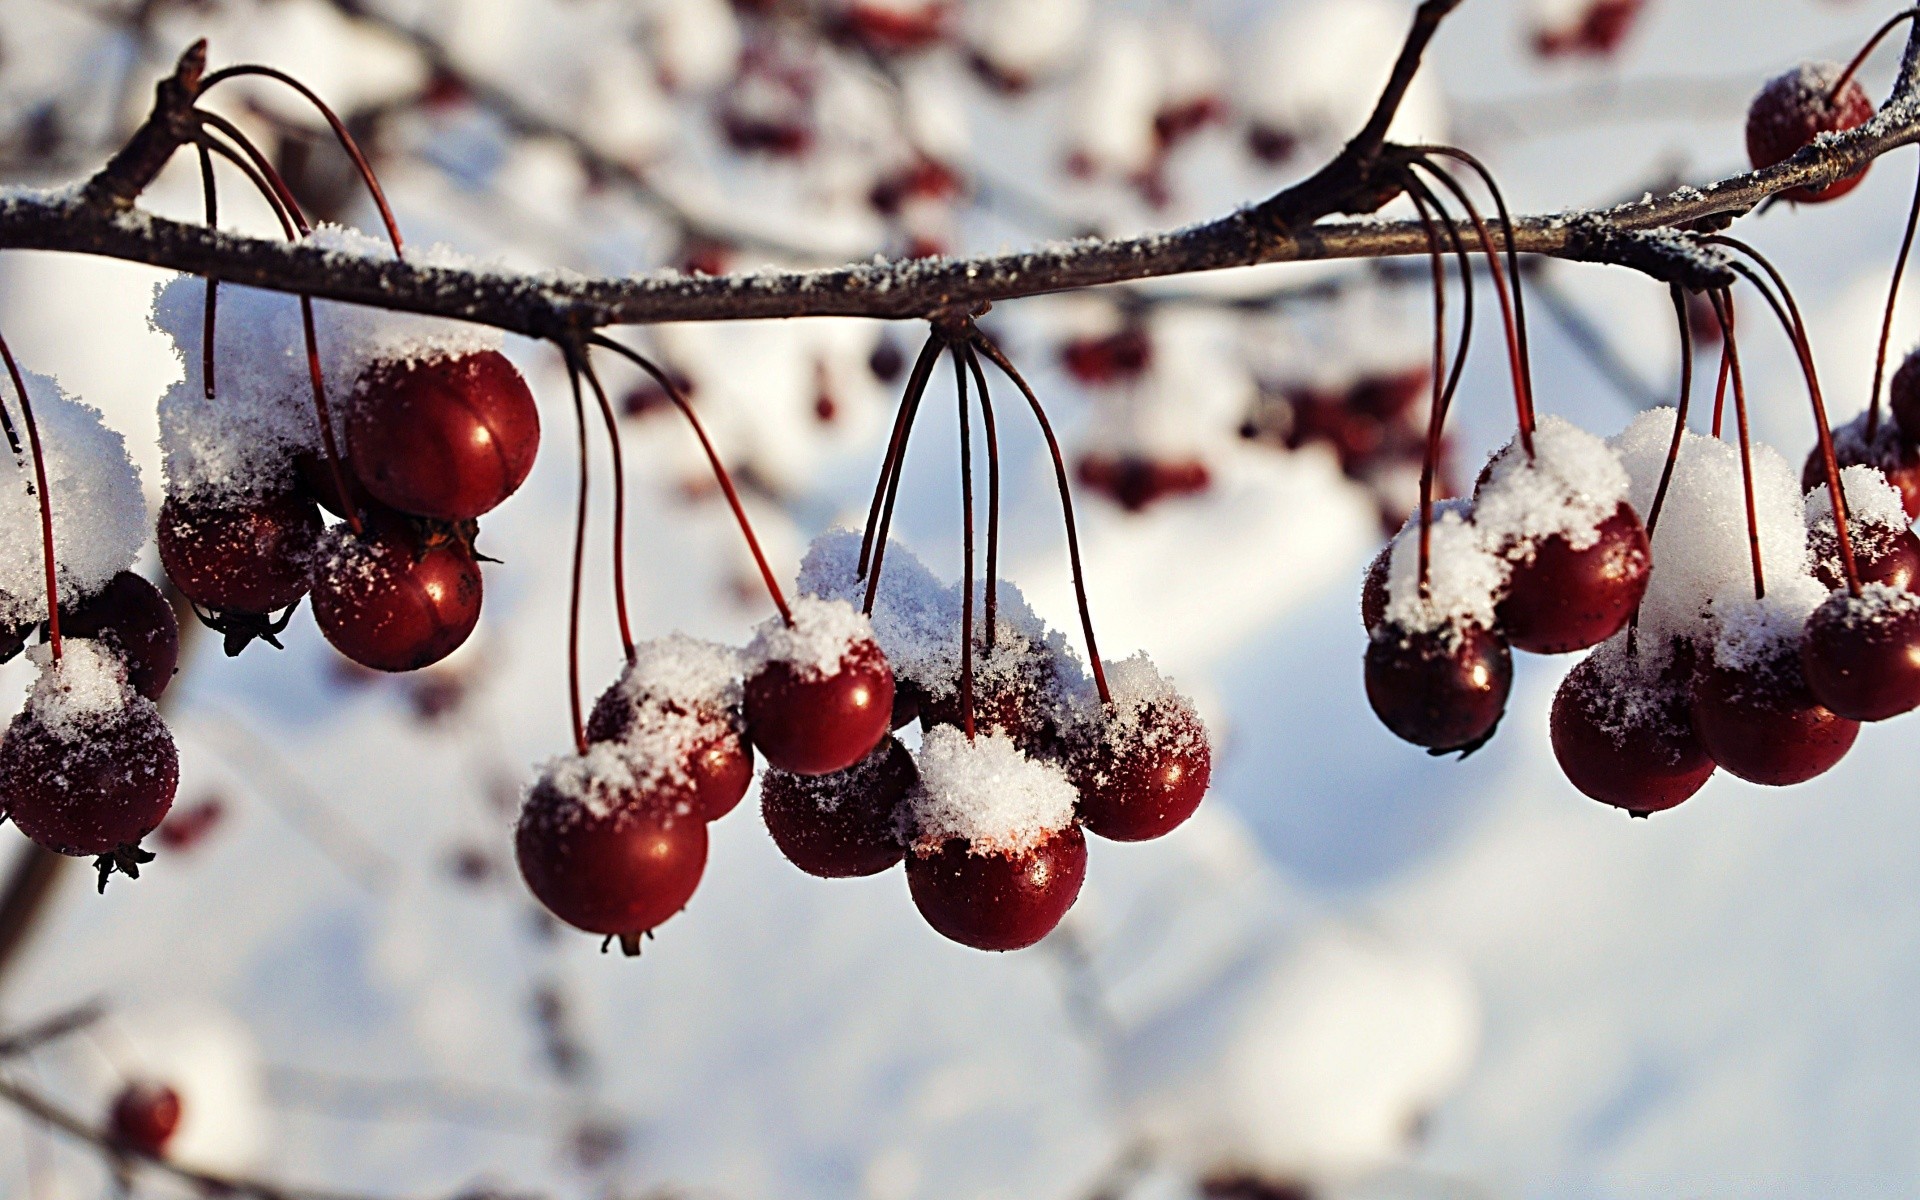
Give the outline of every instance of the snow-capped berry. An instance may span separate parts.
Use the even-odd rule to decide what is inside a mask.
[[[1881,721],[1920,707],[1920,597],[1905,589],[1875,583],[1864,587],[1859,597],[1838,590],[1807,619],[1800,660],[1809,690],[1817,701],[1841,717],[1858,721]]]
[[[97,640],[117,651],[127,670],[129,681],[142,695],[157,701],[176,672],[179,649],[179,632],[174,610],[153,584],[129,570],[116,575],[103,590],[70,609],[63,607],[61,614],[62,636]]]
[[[466,641],[479,619],[483,590],[481,571],[470,549],[455,534],[421,529],[400,514],[379,510],[369,513],[362,533],[357,535],[343,524],[327,532],[314,552],[311,579],[313,614],[323,634],[338,651],[365,667],[392,672],[416,670],[441,660]]]
[[[1076,731],[1066,768],[1079,792],[1079,814],[1086,828],[1099,836],[1120,841],[1141,841],[1161,837],[1187,820],[1200,805],[1211,777],[1211,748],[1205,727],[1189,700],[1162,677],[1143,653],[1106,669],[1113,704],[1093,707]]]
[[[886,658],[875,641],[871,623],[848,603],[800,595],[791,604],[792,626],[775,617],[760,627],[746,654],[750,667],[744,685],[744,708],[751,740],[773,766],[796,774],[819,775],[840,771],[862,760],[891,729],[894,681]]]
[[[1716,768],[1691,725],[1689,709],[1693,652],[1687,643],[1678,643],[1665,658],[1645,646],[1630,651],[1624,638],[1615,638],[1577,665],[1563,680],[1550,711],[1551,739],[1556,758],[1570,782],[1587,796],[1638,815],[1669,809],[1685,801],[1703,787]]]
[[[47,849],[73,856],[113,855],[136,845],[166,817],[178,784],[178,760],[174,742],[153,703],[132,689],[116,653],[100,643],[74,637],[63,641],[63,657],[55,663],[47,646],[32,651],[43,668],[24,709],[13,718],[0,745],[0,793],[9,815],[21,832]]]
[[[932,851],[915,851],[905,866],[910,890],[917,909],[935,931],[956,942],[984,951],[1012,951],[1032,946],[1054,930],[1078,896],[1086,871],[1086,839],[1078,826],[1069,826],[1027,850],[1008,852],[981,852],[962,839],[951,839]]]
[[[516,829],[516,857],[528,888],[556,917],[583,930],[633,941],[683,909],[696,889],[704,869],[708,845],[706,823],[696,810],[691,787],[663,771],[635,761],[617,747],[604,745],[549,763],[528,795]]]
[[[805,776],[769,769],[761,784],[762,813],[769,832],[781,853],[804,873],[824,878],[862,877],[877,874],[900,862],[906,850],[901,830],[902,808],[919,775],[911,755],[897,739],[889,736],[862,761],[833,775]]]
[[[489,350],[460,355],[373,364],[357,379],[347,413],[346,454],[356,476],[376,499],[402,512],[449,521],[469,520],[490,511],[520,487],[534,463],[540,439],[539,415],[532,394],[517,369],[500,352]]]
[[[183,1109],[178,1093],[166,1084],[150,1081],[133,1081],[124,1086],[114,1099],[108,1121],[110,1135],[115,1142],[138,1153],[154,1157],[162,1155],[180,1124]]]
[[[587,723],[589,741],[625,746],[655,761],[681,762],[698,798],[698,807],[707,821],[720,818],[735,807],[753,782],[754,752],[744,735],[739,651],[677,634],[635,647],[635,656],[618,681],[597,699]]]
[[[1512,656],[1506,643],[1488,630],[1471,624],[1428,630],[1409,630],[1388,620],[1371,635],[1365,659],[1365,685],[1374,714],[1399,738],[1434,751],[1472,750],[1491,737],[1503,715],[1512,680]]]
[[[1837,96],[1832,92],[1844,69],[1834,62],[1805,63],[1768,81],[1750,104],[1746,127],[1746,141],[1751,164],[1757,171],[1781,163],[1824,134],[1840,132],[1862,125],[1874,115],[1874,105],[1856,77],[1848,80]],[[1786,199],[1806,203],[1830,202],[1852,191],[1863,179],[1868,169],[1864,166],[1855,173],[1818,188],[1798,187],[1780,194]]]
[[[1866,436],[1867,414],[1863,413],[1851,421],[1832,430],[1832,437],[1837,465],[1841,468],[1862,465],[1877,468],[1899,493],[1909,518],[1920,517],[1920,445],[1906,435],[1896,422],[1883,420],[1871,441]],[[1826,482],[1824,459],[1817,444],[1810,452],[1803,468],[1800,485],[1804,491],[1810,491]]]
[[[1807,617],[1825,596],[1824,589],[1805,577],[1776,585],[1766,599],[1715,606],[1723,630],[1711,654],[1704,659],[1694,679],[1691,708],[1694,726],[1709,754],[1730,773],[1754,783],[1780,787],[1803,782],[1826,772],[1843,758],[1857,737],[1859,725],[1823,706],[1809,689],[1800,649]]]
[[[1877,468],[1857,465],[1842,468],[1850,539],[1856,570],[1862,583],[1880,583],[1912,591],[1920,581],[1920,539],[1912,533],[1900,494]],[[1823,482],[1808,493],[1806,500],[1809,560],[1815,578],[1831,590],[1847,585],[1828,488]]]
[[[314,502],[289,491],[270,494],[220,498],[171,497],[162,505],[156,536],[161,562],[171,582],[190,600],[201,607],[221,612],[264,614],[288,607],[302,597],[308,589],[310,555],[323,527]]]

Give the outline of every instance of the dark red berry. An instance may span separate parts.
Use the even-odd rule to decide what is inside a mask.
[[[32,705],[15,715],[0,746],[0,791],[9,815],[22,833],[50,851],[77,857],[108,855],[135,845],[162,822],[172,804],[178,783],[178,756],[172,737],[152,702],[136,697],[121,711],[58,727],[49,724]]]
[[[1509,552],[1510,583],[1496,610],[1501,634],[1516,648],[1542,654],[1566,653],[1595,646],[1623,628],[1638,606],[1651,576],[1652,556],[1644,526],[1632,508],[1624,503],[1596,529],[1592,544],[1576,550],[1567,535],[1556,533],[1530,543],[1531,554]]]
[[[590,743],[624,743],[649,720],[677,734],[686,732],[683,769],[695,793],[697,810],[708,821],[719,819],[735,808],[752,784],[755,761],[753,748],[743,735],[739,714],[716,712],[674,701],[647,701],[637,706],[618,683],[595,701],[586,730]]]
[[[1136,455],[1115,456],[1093,454],[1082,457],[1076,465],[1076,475],[1083,485],[1106,496],[1130,512],[1141,512],[1163,498],[1204,493],[1211,486],[1211,473],[1206,464],[1196,459],[1166,460]]]
[[[171,605],[151,583],[133,572],[120,572],[98,593],[71,610],[61,611],[61,631],[64,636],[95,639],[112,647],[127,668],[129,682],[148,699],[159,699],[176,671],[179,649],[178,625]]]
[[[1868,443],[1865,436],[1866,413],[1832,432],[1837,466],[1843,470],[1849,466],[1862,465],[1876,467],[1900,493],[1904,509],[1910,519],[1920,516],[1920,445],[1905,437],[1895,423],[1883,420],[1872,443]],[[1824,463],[1819,447],[1815,445],[1804,466],[1801,483],[1804,491],[1810,492],[1827,482]]]
[[[1075,338],[1061,349],[1062,364],[1079,382],[1091,386],[1105,386],[1132,379],[1142,374],[1151,363],[1152,343],[1145,330],[1136,326],[1129,326],[1111,334]]]
[[[1368,698],[1377,716],[1397,737],[1435,751],[1476,748],[1492,735],[1503,713],[1511,685],[1512,659],[1507,643],[1478,626],[1450,627],[1413,633],[1389,623],[1379,627],[1371,637],[1366,655],[1365,678]]]
[[[534,463],[540,439],[538,410],[524,379],[504,355],[490,350],[425,360],[374,364],[357,380],[347,419],[347,455],[354,473],[376,499],[402,512],[449,521],[470,520],[494,508],[521,485]]]
[[[1879,583],[1898,589],[1914,591],[1920,578],[1920,539],[1907,527],[1892,529],[1850,521],[1856,570],[1862,584]],[[1814,576],[1829,589],[1845,588],[1846,580],[1833,527],[1829,522],[1809,529],[1809,555]]]
[[[1025,754],[1053,758],[1062,750],[1056,698],[1061,694],[1060,663],[1054,652],[1041,642],[1022,637],[1002,636],[991,651],[978,644],[973,689],[975,732],[1004,732]],[[919,717],[925,730],[940,724],[964,729],[964,697],[959,679],[951,679],[951,689],[941,694],[923,692],[919,704]]]
[[[1588,0],[1586,7],[1572,20],[1552,29],[1542,29],[1535,34],[1535,51],[1543,57],[1556,57],[1575,54],[1605,56],[1617,51],[1640,14],[1645,0]]]
[[[1860,598],[1839,590],[1808,618],[1800,658],[1808,687],[1815,699],[1841,717],[1861,722],[1885,720],[1920,707],[1920,598],[1882,585],[1866,589]]]
[[[1889,385],[1889,405],[1896,423],[1908,442],[1920,441],[1920,348],[1909,353],[1896,371]]]
[[[828,21],[828,33],[878,55],[887,56],[918,52],[937,44],[946,37],[950,8],[946,0],[933,0],[916,8],[909,8],[890,3],[872,3],[867,0],[855,0]]]
[[[1754,783],[1779,787],[1804,782],[1829,770],[1848,752],[1858,733],[1859,723],[1842,717],[1820,704],[1807,687],[1797,644],[1786,644],[1762,663],[1740,668],[1728,667],[1709,657],[1695,676],[1691,709],[1694,726],[1708,753],[1730,773]]]
[[[1090,736],[1068,757],[1068,772],[1080,794],[1078,812],[1087,830],[1115,841],[1145,841],[1163,836],[1186,821],[1199,807],[1211,777],[1211,748],[1204,726],[1189,704],[1176,697],[1150,699],[1129,713],[1104,712]]]
[[[849,645],[832,671],[825,674],[784,660],[767,660],[745,680],[745,712],[750,738],[772,767],[799,775],[825,775],[859,763],[890,731],[894,693],[893,675],[884,655],[873,641],[864,637]]]
[[[1363,579],[1360,608],[1364,628],[1371,635],[1385,620],[1390,599],[1388,586],[1394,543],[1390,540],[1372,560]]]
[[[1550,733],[1556,758],[1570,782],[1584,794],[1603,803],[1640,815],[1674,808],[1701,789],[1717,767],[1691,726],[1688,685],[1681,671],[1635,671],[1624,653],[1607,646],[1576,666],[1563,680],[1551,710]]]
[[[634,937],[652,929],[683,909],[701,881],[708,850],[707,824],[694,809],[691,789],[659,779],[650,784],[620,779],[617,772],[574,776],[559,784],[551,774],[541,779],[529,793],[516,830],[516,853],[521,873],[530,890],[553,915],[582,930],[608,936]]]
[[[1085,876],[1086,842],[1080,827],[1071,825],[1024,852],[975,854],[966,840],[954,838],[929,851],[916,850],[908,859],[906,871],[911,894],[920,913],[937,932],[952,940],[983,951],[1012,951],[1036,944],[1057,926],[1077,898]]]
[[[1828,64],[1806,64],[1770,80],[1753,100],[1747,116],[1746,139],[1751,164],[1757,171],[1783,162],[1823,134],[1843,131],[1862,125],[1874,115],[1874,105],[1857,79],[1850,79],[1837,96],[1828,97],[1839,77],[1839,69]],[[1856,188],[1868,171],[1864,165],[1858,172],[1819,188],[1800,187],[1781,193],[1785,199],[1805,203],[1833,201]]]
[[[179,1095],[170,1087],[156,1082],[136,1081],[125,1085],[113,1101],[109,1122],[111,1137],[117,1144],[151,1157],[160,1157],[177,1130],[183,1112]]]
[[[351,660],[372,669],[392,672],[416,670],[443,659],[467,639],[480,616],[483,589],[481,571],[470,549],[455,536],[421,532],[413,523],[391,512],[371,513],[359,536],[342,526],[335,527],[315,553],[312,577],[312,605],[315,619],[329,643]]]
[[[877,874],[900,862],[905,852],[899,825],[900,808],[918,776],[912,756],[898,740],[889,736],[865,759],[844,771],[818,776],[801,776],[775,770],[767,771],[761,786],[762,813],[770,834],[783,856],[807,874],[825,878],[863,877]]]
[[[317,451],[302,451],[292,458],[295,489],[335,516],[344,518],[348,512],[339,499],[341,490],[336,483],[324,453]],[[344,484],[346,495],[355,513],[375,502],[348,463],[342,462],[339,483]]]
[[[160,559],[170,581],[193,603],[214,611],[263,614],[286,608],[307,593],[310,555],[322,528],[319,512],[311,500],[291,492],[216,501],[170,498],[161,506],[156,537]]]
[[[170,851],[186,851],[198,846],[219,825],[225,814],[226,806],[221,798],[213,796],[186,807],[173,809],[158,828],[155,835],[161,846]]]

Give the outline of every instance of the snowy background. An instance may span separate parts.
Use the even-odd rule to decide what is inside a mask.
[[[122,1075],[175,1078],[187,1103],[181,1158],[383,1197],[490,1188],[558,1194],[1074,1200],[1121,1176],[1133,1196],[1185,1195],[1198,1172],[1256,1153],[1341,1196],[1899,1195],[1920,1172],[1920,918],[1914,717],[1873,729],[1830,776],[1778,793],[1721,776],[1679,810],[1639,823],[1583,798],[1560,778],[1546,736],[1547,703],[1570,660],[1523,659],[1501,736],[1466,763],[1428,759],[1376,725],[1361,692],[1358,577],[1381,540],[1376,503],[1320,448],[1285,454],[1234,436],[1259,370],[1337,377],[1365,358],[1420,362],[1419,289],[1249,316],[1216,303],[1153,306],[1154,371],[1127,396],[1095,395],[1057,366],[1061,339],[1114,318],[1111,304],[1068,298],[1003,304],[993,325],[1080,448],[1127,429],[1133,446],[1207,461],[1211,487],[1137,513],[1083,499],[1092,605],[1109,658],[1143,648],[1199,698],[1218,736],[1214,792],[1193,822],[1159,843],[1093,846],[1087,890],[1060,933],[1035,950],[991,957],[941,941],[915,915],[899,874],[827,884],[783,862],[749,802],[718,824],[701,891],[635,962],[539,921],[510,864],[510,810],[531,765],[566,748],[565,567],[574,483],[565,379],[550,349],[510,342],[542,403],[549,446],[524,490],[487,520],[488,602],[478,634],[436,677],[463,694],[450,713],[423,718],[420,688],[346,673],[302,613],[280,654],[258,645],[234,661],[201,638],[171,699],[184,770],[179,810],[218,797],[224,814],[205,839],[98,896],[76,868],[0,1001],[13,1021],[103,996],[113,1017],[20,1070],[85,1112],[100,1112]],[[1128,181],[1144,114],[1187,80],[1248,112],[1313,72],[1256,36],[1308,0],[1099,1],[1030,96],[1009,102],[968,79],[962,54],[941,50],[898,73],[917,140],[973,172],[972,199],[883,223],[861,202],[886,139],[858,71],[822,98],[827,147],[801,166],[731,156],[711,133],[709,90],[729,76],[725,10],[684,1],[387,0],[372,7],[440,35],[466,70],[517,93],[742,239],[732,263],[865,257],[918,239],[969,252],[1196,220],[1273,189],[1324,151],[1261,167],[1229,124],[1204,128],[1167,163],[1164,208]],[[1802,57],[1845,57],[1895,5],[1814,0],[1654,0],[1617,58],[1545,64],[1530,51],[1532,21],[1565,3],[1467,0],[1436,42],[1424,119],[1488,158],[1522,211],[1602,203],[1740,168],[1745,97]],[[407,44],[314,0],[157,4],[144,49],[91,2],[0,0],[0,96],[13,182],[56,182],[99,161],[124,75],[134,112],[161,64],[203,32],[218,63],[255,57],[298,73],[344,109],[375,109],[421,91],[427,71]],[[865,369],[878,326],[823,322],[652,331],[646,339],[688,374],[785,572],[815,533],[861,513],[895,389]],[[409,235],[521,267],[623,273],[683,260],[682,229],[583,169],[568,148],[457,102],[396,117],[381,172]],[[157,488],[153,405],[181,368],[147,319],[157,271],[19,252],[0,260],[0,325],[25,363],[106,411]],[[638,625],[740,643],[764,613],[723,508],[701,490],[685,429],[654,416],[629,420],[629,547]],[[1909,162],[1898,154],[1841,205],[1774,209],[1741,227],[1796,283],[1837,418],[1864,405],[1883,294],[1909,197]],[[1608,436],[1675,386],[1677,345],[1664,289],[1621,271],[1551,264],[1542,281],[1600,332],[1635,389],[1608,378],[1535,301],[1540,406]],[[1074,626],[1049,470],[1028,429],[1009,419],[1007,572],[1059,628]],[[896,534],[948,575],[959,565],[953,429],[932,419],[915,436]],[[0,1190],[9,1195],[90,1196],[107,1186],[97,1162],[8,1117],[0,1134]],[[1756,324],[1744,348],[1760,434],[1796,462],[1813,435],[1786,345]],[[1483,341],[1461,397],[1459,461],[1471,468],[1509,435],[1501,355]],[[585,663],[590,689],[616,673],[600,504]],[[1295,266],[1164,286],[1242,296],[1366,269]],[[224,108],[270,139],[306,116],[236,90]],[[168,215],[197,216],[196,180],[184,159],[146,201]],[[613,27],[680,72],[679,93],[607,47]],[[1021,3],[979,3],[987,34],[1020,27]],[[1920,335],[1920,292],[1903,311],[1900,346]],[[1875,96],[1889,84],[1892,48],[1866,68]],[[1061,168],[1076,148],[1096,160],[1090,181]]]

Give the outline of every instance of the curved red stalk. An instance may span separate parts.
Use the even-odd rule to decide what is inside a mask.
[[[1681,373],[1680,394],[1675,420],[1673,436],[1646,522],[1647,540],[1651,546],[1667,497],[1686,433],[1693,383],[1693,337],[1685,294],[1678,284],[1670,284],[1670,294],[1678,321],[1681,347]],[[1637,638],[1642,606],[1637,602],[1628,627],[1628,653],[1637,653]]]
[[[896,421],[895,437],[888,449],[863,542],[858,574],[867,584],[862,611],[870,616],[874,607],[907,446],[913,424],[939,353],[939,341],[931,335],[917,360]]]
[[[566,357],[578,433],[578,460],[579,480],[571,574],[568,639],[568,674],[570,713],[576,752],[582,756],[586,755],[589,747],[585,732],[580,675],[580,645],[584,563],[589,507],[589,490],[590,478],[584,401],[580,384],[580,364],[572,350],[562,350]]]
[[[1053,461],[1061,502],[1074,586],[1092,673],[1102,705],[1111,704],[1111,696],[1102,662],[1098,653],[1087,596],[1076,525],[1074,520],[1068,471],[1056,437],[1042,405],[1028,383],[994,342],[976,327],[972,331],[973,344],[1013,383],[1027,401],[1043,434]]]
[[[1430,412],[1428,435],[1422,469],[1418,580],[1422,599],[1428,595],[1432,491],[1443,441],[1444,427],[1470,351],[1475,314],[1472,262],[1457,229],[1437,195],[1408,170],[1403,181],[1429,240],[1435,290],[1435,356],[1433,375],[1436,396]],[[1452,246],[1462,279],[1462,314],[1459,344],[1450,369],[1446,368],[1445,341],[1445,266],[1438,235],[1443,232]]]
[[[1713,294],[1716,315],[1720,317],[1724,345],[1729,358],[1742,467],[1744,497],[1756,599],[1764,599],[1766,593],[1760,540],[1757,521],[1757,509],[1751,461],[1751,450],[1743,378],[1732,325],[1725,315],[1724,289]]]
[[[615,352],[645,371],[669,396],[690,425],[730,506],[771,598],[784,623],[793,626],[792,612],[751,526],[732,480],[697,415],[677,383],[647,358],[631,348],[597,333],[590,339],[592,345]]]
[[[1723,435],[1723,418],[1729,380],[1730,360],[1723,344],[1710,431],[1713,438],[1720,439]],[[1725,325],[1735,324],[1736,318],[1732,294],[1728,290],[1723,297],[1726,303]]]
[[[1000,466],[995,416],[984,373],[979,363],[977,354],[969,343],[961,345],[978,392],[988,452],[989,477],[988,527],[986,552],[985,643],[989,650],[995,645],[997,625],[997,577],[1000,500]]]
[[[1866,429],[1866,440],[1870,446],[1878,436],[1882,386],[1898,296],[1920,221],[1920,180],[1916,180],[1916,187],[1890,287],[1878,344]]]
[[[1864,64],[1866,60],[1888,34],[1899,25],[1920,15],[1920,8],[1909,8],[1891,18],[1877,30],[1845,68],[1830,89],[1826,99],[1829,104],[1835,101]]]
[[[963,728],[970,743],[975,739],[974,654],[973,636],[974,502],[972,482],[971,425],[966,374],[958,348],[949,348],[955,372],[959,418],[959,441],[963,510],[963,555],[961,652],[961,681]]]
[[[589,360],[582,356],[581,367],[596,397],[609,441],[613,475],[614,503],[612,529],[612,558],[616,615],[624,655],[629,665],[635,661],[635,644],[630,623],[626,584],[626,570],[624,549],[626,492],[622,449],[617,420],[607,394]]]
[[[316,108],[327,122],[363,180],[377,208],[397,257],[403,254],[402,239],[388,201],[368,160],[344,123],[324,101],[306,85],[293,77],[272,67],[255,64],[239,64],[211,73],[199,84],[201,96],[224,79],[249,75],[273,79],[295,89]]]
[[[29,394],[24,379],[7,343],[0,336],[0,353],[20,403],[36,478],[40,511],[45,581],[47,591],[49,640],[53,659],[57,663],[62,658],[62,640],[58,607],[57,577],[51,501],[42,445]]]

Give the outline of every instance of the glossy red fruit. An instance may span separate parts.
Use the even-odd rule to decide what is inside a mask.
[[[1842,717],[1820,704],[1807,686],[1797,645],[1785,646],[1765,663],[1744,669],[1731,669],[1709,658],[1695,676],[1691,708],[1694,727],[1708,753],[1729,772],[1749,782],[1781,787],[1806,781],[1828,771],[1844,757],[1858,735],[1859,723]]]
[[[266,496],[206,501],[169,497],[160,509],[156,537],[160,559],[169,579],[192,603],[217,612],[264,614],[287,608],[307,592],[310,555],[322,529],[318,510],[311,500],[289,492]]]
[[[1673,808],[1701,789],[1717,767],[1691,726],[1688,686],[1671,671],[1638,673],[1621,661],[1624,657],[1603,649],[1576,666],[1564,679],[1556,695],[1550,717],[1551,740],[1559,765],[1571,783],[1588,797],[1640,816]]]
[[[162,822],[172,804],[178,784],[178,756],[173,739],[152,702],[136,697],[124,710],[77,728],[51,728],[31,706],[15,716],[0,743],[0,795],[11,818],[23,834],[47,849],[73,857],[112,856],[125,847],[133,847]]]
[[[1183,823],[1199,808],[1211,778],[1211,747],[1204,725],[1190,706],[1175,699],[1154,699],[1123,715],[1105,714],[1094,734],[1069,757],[1067,770],[1079,793],[1078,813],[1086,829],[1109,840],[1131,842],[1158,839]]]
[[[1807,621],[1800,655],[1808,687],[1815,699],[1839,716],[1860,722],[1885,720],[1920,707],[1920,599],[1906,592],[1881,586],[1868,588],[1857,598],[1844,591],[1835,592]]]
[[[635,939],[684,909],[702,877],[708,849],[707,823],[694,810],[694,798],[687,787],[656,783],[652,787],[593,779],[563,787],[550,776],[540,780],[530,792],[516,829],[516,857],[525,882],[537,899],[561,920],[590,933]]]
[[[1377,716],[1395,736],[1434,751],[1471,750],[1484,743],[1497,728],[1511,687],[1512,659],[1508,645],[1494,634],[1475,626],[1413,633],[1385,623],[1371,636],[1365,662],[1367,696]]]
[[[800,775],[822,775],[846,769],[863,759],[890,731],[895,688],[891,669],[877,644],[864,637],[849,646],[831,674],[817,674],[785,661],[771,660],[756,668],[745,680],[745,713],[751,741],[775,768]]]
[[[1904,509],[1910,519],[1920,516],[1920,446],[1905,437],[1895,423],[1883,420],[1873,443],[1867,444],[1864,431],[1865,413],[1858,419],[1832,431],[1836,460],[1839,469],[1857,465],[1875,466],[1900,493]],[[1822,456],[1817,445],[1810,453],[1803,468],[1802,489],[1809,492],[1827,483]]]
[[[1908,528],[1865,527],[1851,521],[1856,569],[1862,584],[1879,583],[1902,590],[1914,591],[1920,578],[1920,539]],[[1844,569],[1831,524],[1809,528],[1809,556],[1814,576],[1830,590],[1846,587]]]
[[[1644,526],[1632,508],[1624,503],[1597,528],[1594,542],[1578,550],[1564,534],[1554,534],[1533,543],[1531,557],[1510,555],[1509,588],[1495,609],[1500,631],[1514,648],[1542,654],[1566,653],[1597,645],[1625,627],[1644,594],[1651,576],[1652,556]]]
[[[70,610],[61,610],[62,636],[95,639],[112,647],[127,667],[129,682],[145,697],[158,700],[176,671],[179,649],[178,625],[171,606],[152,584],[133,572],[119,572],[102,591]]]
[[[1086,843],[1079,826],[1069,826],[1026,852],[974,854],[965,839],[950,839],[934,850],[911,854],[906,869],[910,892],[919,912],[937,932],[952,940],[982,951],[1012,951],[1036,944],[1057,926],[1077,898],[1085,877]]]
[[[157,1082],[137,1081],[125,1085],[113,1101],[109,1122],[109,1133],[116,1144],[151,1157],[160,1157],[177,1130],[183,1113],[180,1097],[171,1087]]]
[[[503,354],[490,350],[426,360],[374,364],[357,380],[347,419],[347,456],[355,475],[376,499],[402,512],[449,521],[471,520],[497,506],[521,485],[533,465],[541,438],[537,408],[524,379]]]
[[[1751,164],[1757,171],[1785,161],[1822,134],[1839,132],[1862,125],[1873,116],[1875,107],[1857,78],[1849,80],[1836,97],[1828,97],[1838,77],[1841,69],[1831,64],[1804,64],[1769,81],[1750,104],[1746,127],[1746,140]],[[1803,203],[1827,202],[1842,197],[1860,184],[1868,168],[1862,167],[1858,172],[1819,188],[1799,187],[1780,194],[1786,199]]]
[[[675,702],[655,702],[636,707],[618,683],[598,698],[588,721],[587,736],[593,744],[626,742],[643,720],[663,718],[678,724],[690,719],[696,727],[687,746],[684,768],[696,795],[696,807],[705,821],[717,820],[735,808],[752,784],[755,762],[754,750],[744,737],[738,715],[688,709]]]
[[[338,525],[315,552],[312,576],[312,608],[318,625],[330,644],[351,660],[372,669],[393,672],[416,670],[445,658],[471,635],[481,611],[483,585],[480,568],[471,551],[455,537],[423,532],[395,513],[371,513],[360,536]]]
[[[877,874],[900,862],[905,852],[898,819],[902,804],[918,777],[912,756],[898,740],[889,736],[866,759],[843,771],[821,776],[804,776],[769,770],[761,783],[762,814],[775,844],[789,861],[808,874],[824,878],[862,877]]]

